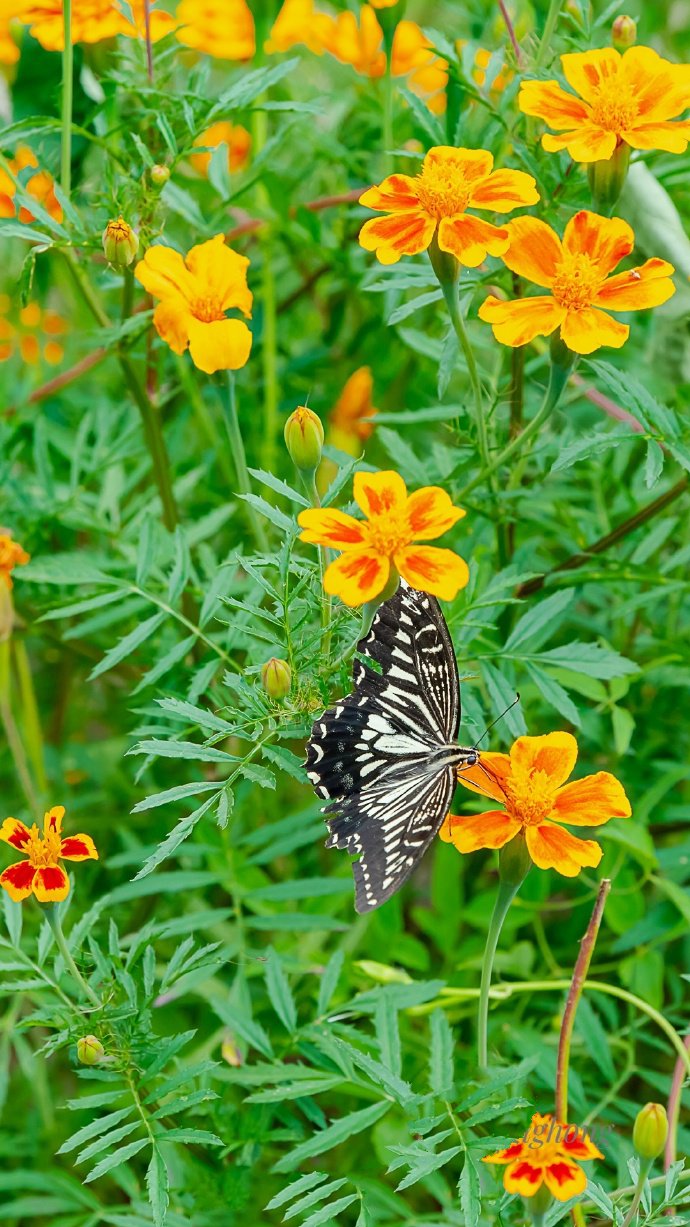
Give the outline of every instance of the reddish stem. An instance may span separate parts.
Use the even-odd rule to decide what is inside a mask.
[[[522,54],[508,10],[503,0],[498,0],[499,8],[505,24],[510,41],[514,51],[517,67],[521,70],[524,66],[524,60]]]
[[[597,897],[587,930],[582,940],[565,1006],[559,1040],[556,1079],[555,1110],[556,1119],[567,1125],[568,1107],[568,1072],[571,1041],[577,1009],[592,958],[607,896],[612,882],[608,879],[603,879],[600,884]]]
[[[150,0],[144,0],[145,39],[147,63],[147,73],[149,82],[153,83],[153,58],[151,34],[151,15]]]
[[[664,1156],[664,1171],[668,1171],[676,1159],[676,1147],[678,1122],[680,1113],[682,1090],[686,1074],[686,1068],[684,1063],[678,1055],[675,1065],[668,1102],[667,1112],[669,1124],[669,1129]],[[684,1039],[685,1048],[690,1052],[690,1033]]]
[[[295,216],[299,207],[303,207],[310,211],[319,212],[339,205],[357,202],[364,189],[360,187],[344,193],[326,196],[307,202],[302,205],[293,205],[289,210],[289,216]],[[268,223],[263,219],[249,217],[226,233],[226,240],[230,241],[244,234],[256,232]]]

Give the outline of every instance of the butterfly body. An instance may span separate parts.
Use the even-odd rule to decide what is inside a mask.
[[[330,802],[325,808],[329,836],[326,846],[341,848],[360,858],[353,864],[357,911],[364,912],[379,906],[403,884],[436,834],[450,806],[458,770],[480,760],[477,749],[457,745],[460,716],[459,683],[454,648],[437,600],[402,583],[393,597],[379,607],[368,635],[358,643],[358,651],[375,665],[356,659],[353,668],[353,691],[315,721],[307,748],[307,773],[318,795]]]

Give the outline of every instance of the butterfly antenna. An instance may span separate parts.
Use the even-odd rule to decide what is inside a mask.
[[[473,749],[477,749],[482,740],[486,737],[491,730],[499,721],[503,719],[508,712],[520,701],[520,697],[519,693],[516,693],[516,697],[510,705],[490,723],[473,747]]]

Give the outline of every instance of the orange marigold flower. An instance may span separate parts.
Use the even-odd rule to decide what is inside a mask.
[[[227,147],[228,168],[231,173],[242,169],[247,165],[251,144],[251,136],[243,126],[233,124],[227,120],[222,120],[213,124],[194,139],[193,145],[214,149],[224,142]],[[206,177],[212,154],[207,152],[190,155],[190,162],[196,171]]]
[[[284,0],[264,47],[266,53],[284,52],[297,45],[304,45],[315,54],[322,54],[335,22],[335,18],[314,8],[314,0]]]
[[[0,830],[0,839],[22,853],[27,859],[12,864],[0,874],[0,884],[14,901],[20,901],[34,894],[38,901],[44,903],[61,901],[67,897],[70,886],[67,874],[60,864],[59,860],[78,861],[99,858],[92,838],[84,834],[63,838],[60,833],[65,810],[63,806],[54,806],[44,815],[43,834],[39,834],[38,826],[34,823],[30,829],[21,822],[11,817],[5,819]]]
[[[38,168],[38,160],[30,148],[22,145],[17,148],[14,158],[7,162],[11,175],[0,167],[0,218],[10,218],[16,215],[15,197],[17,189],[15,180],[25,168]],[[53,176],[46,170],[36,169],[36,173],[30,175],[23,183],[24,190],[44,208],[55,221],[62,222],[63,210],[55,194]],[[19,210],[19,220],[24,223],[34,222],[34,215],[22,205]]]
[[[422,98],[432,112],[438,114],[444,112],[446,105],[446,89],[448,77],[447,63],[433,51],[430,43],[417,23],[404,19],[396,25],[391,53],[391,74],[395,77],[407,77],[407,85],[413,93]]]
[[[623,258],[633,251],[635,234],[626,222],[618,218],[606,218],[587,211],[579,211],[567,224],[562,241],[549,224],[532,217],[520,217],[506,224],[510,245],[502,257],[507,267],[551,293],[504,302],[491,294],[479,308],[479,317],[493,325],[494,336],[500,343],[516,347],[560,329],[561,340],[575,353],[588,354],[605,345],[619,349],[628,339],[630,328],[606,314],[608,310],[626,312],[650,308],[666,302],[676,290],[670,278],[675,268],[663,259],[653,258],[628,271],[609,276]]]
[[[24,363],[34,365],[39,363],[41,358],[50,365],[56,365],[62,360],[64,353],[63,347],[55,338],[67,330],[67,321],[56,312],[49,310],[43,311],[36,302],[29,303],[18,312],[18,324],[12,323],[7,317],[12,304],[8,295],[0,295],[0,362],[7,361],[18,350]]]
[[[578,1162],[604,1157],[583,1128],[556,1121],[551,1115],[535,1114],[525,1136],[504,1149],[483,1157],[483,1162],[504,1165],[503,1184],[506,1191],[530,1198],[544,1185],[558,1201],[565,1201],[585,1191],[588,1178]]]
[[[20,53],[17,44],[12,36],[12,22],[20,8],[20,0],[10,0],[2,4],[2,11],[0,15],[0,64],[11,65],[18,61]]]
[[[252,59],[256,48],[253,16],[246,0],[204,0],[204,4],[196,0],[182,0],[177,9],[177,22],[180,27],[175,35],[183,44],[219,59],[242,61]]]
[[[153,321],[159,335],[175,353],[182,354],[188,347],[194,364],[206,373],[242,367],[248,360],[252,342],[251,332],[243,321],[226,317],[227,310],[236,309],[251,318],[252,294],[247,285],[246,272],[250,261],[225,245],[225,237],[220,233],[212,239],[192,248],[184,259],[175,249],[160,245],[150,247],[135,269],[135,277],[153,297],[160,300],[154,311]]]
[[[532,861],[540,869],[555,869],[565,877],[575,877],[582,867],[597,867],[604,853],[595,841],[577,838],[562,828],[561,824],[589,827],[602,825],[614,817],[630,817],[631,805],[620,782],[606,771],[567,783],[577,760],[578,749],[576,739],[568,732],[555,732],[542,736],[522,736],[515,741],[509,753],[483,752],[479,765],[458,772],[458,781],[472,791],[487,795],[506,808],[464,817],[448,815],[440,832],[441,838],[464,854],[483,848],[499,849],[522,832]]]
[[[353,496],[367,519],[363,521],[334,508],[317,508],[301,511],[297,521],[303,529],[300,540],[342,551],[341,556],[329,565],[324,576],[324,588],[327,593],[338,595],[347,606],[360,606],[383,592],[394,569],[415,589],[449,600],[469,581],[468,564],[451,550],[420,545],[416,542],[435,539],[447,531],[465,514],[464,510],[454,507],[447,493],[438,487],[425,487],[408,496],[404,480],[394,470],[375,473],[355,473]]]
[[[121,35],[143,39],[145,29],[144,0],[128,0],[127,7],[132,17],[132,21],[115,0],[72,0],[72,42],[92,44]],[[30,27],[30,33],[47,51],[62,51],[64,47],[63,16],[63,0],[19,0],[16,14],[19,20]],[[175,18],[164,12],[152,11],[150,26],[151,37],[154,43],[175,27]]]
[[[373,405],[373,379],[371,370],[367,365],[357,369],[347,380],[336,403],[329,416],[329,443],[350,455],[358,455],[361,450],[361,446],[370,436],[374,428],[372,419],[378,411]]]
[[[427,249],[435,237],[441,250],[450,253],[466,267],[478,267],[489,254],[500,257],[509,247],[509,235],[506,227],[498,227],[466,211],[470,208],[506,213],[518,207],[535,204],[539,199],[533,177],[521,171],[493,169],[493,156],[489,151],[439,146],[429,150],[417,177],[395,173],[360,196],[360,203],[387,215],[366,221],[358,237],[362,247],[375,253],[381,264],[397,263],[401,256],[417,254]]]
[[[685,153],[690,136],[690,121],[670,122],[690,107],[690,66],[671,64],[647,46],[633,46],[622,55],[612,47],[562,55],[561,64],[565,78],[576,94],[567,93],[556,81],[526,81],[520,86],[519,105],[523,113],[540,118],[560,135],[544,134],[541,145],[548,151],[566,149],[575,162],[592,162],[611,158],[617,146],[623,143],[637,149],[658,149],[673,153]]]
[[[29,562],[30,556],[8,533],[0,532],[0,586],[10,590],[14,585],[11,577],[12,570],[19,565],[24,565]]]

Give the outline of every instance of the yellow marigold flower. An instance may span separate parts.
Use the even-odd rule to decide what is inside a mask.
[[[7,361],[18,351],[24,364],[35,365],[42,360],[51,365],[59,365],[64,355],[64,348],[55,338],[67,331],[67,321],[56,312],[51,310],[43,310],[34,302],[28,304],[18,312],[18,323],[13,323],[7,317],[10,311],[11,301],[8,295],[0,295],[0,362]]]
[[[606,218],[587,211],[579,211],[567,224],[562,241],[551,227],[536,218],[521,216],[506,225],[510,245],[502,257],[507,267],[551,293],[504,302],[490,294],[478,311],[479,317],[492,324],[494,335],[499,342],[515,347],[560,329],[561,340],[575,353],[588,354],[603,346],[622,347],[629,335],[629,327],[607,315],[608,310],[626,312],[659,306],[673,295],[675,288],[670,278],[675,271],[672,265],[658,258],[650,258],[642,265],[614,276],[609,276],[621,260],[633,251],[635,234],[626,222],[618,218]]]
[[[2,4],[2,12],[0,16],[0,64],[13,65],[18,61],[20,53],[17,44],[12,36],[12,21],[19,9],[21,0],[15,0],[14,4],[11,2]]]
[[[121,35],[136,38],[143,38],[145,29],[145,11],[144,0],[128,0],[127,7],[132,16],[132,21],[114,0],[72,0],[72,42],[92,44]],[[62,0],[19,0],[16,6],[18,19],[30,28],[30,33],[47,51],[62,51],[64,46]],[[151,38],[154,43],[175,27],[175,18],[164,12],[152,11],[150,25]]]
[[[539,869],[555,869],[565,877],[575,877],[582,867],[597,867],[603,854],[596,841],[579,839],[562,828],[561,824],[590,827],[602,825],[614,817],[630,817],[630,804],[620,781],[605,771],[566,784],[576,764],[578,749],[576,739],[568,732],[555,732],[542,736],[522,736],[515,741],[509,754],[490,752],[482,753],[480,764],[457,773],[460,784],[501,804],[506,808],[464,817],[448,815],[440,832],[441,838],[464,854],[483,848],[500,849],[523,832],[530,858]]]
[[[34,823],[30,829],[21,822],[11,817],[7,818],[0,828],[0,839],[22,853],[27,859],[12,864],[0,874],[0,884],[14,901],[21,901],[33,893],[39,902],[56,902],[65,899],[69,892],[69,879],[59,860],[78,861],[99,858],[92,839],[85,833],[63,838],[61,834],[62,821],[65,811],[63,806],[54,806],[44,815],[43,834],[39,835],[38,826]]]
[[[248,163],[251,144],[251,136],[243,126],[233,124],[227,120],[221,120],[212,125],[194,139],[194,145],[214,149],[224,142],[227,147],[228,170],[232,173],[244,168]],[[190,161],[195,170],[203,176],[207,176],[212,153],[207,152],[190,155]]]
[[[369,2],[374,9],[382,9],[391,8],[398,4],[400,0],[369,0]]]
[[[194,364],[206,373],[242,367],[248,360],[252,342],[251,332],[242,320],[226,318],[227,310],[238,309],[247,317],[251,317],[252,295],[247,285],[246,272],[250,261],[225,245],[225,237],[221,233],[212,239],[192,248],[184,259],[177,251],[162,245],[150,247],[135,269],[135,276],[147,292],[160,301],[154,311],[153,321],[160,337],[179,355],[188,348]]]
[[[433,113],[439,114],[445,110],[448,73],[446,62],[434,52],[428,40],[419,26],[414,21],[404,20],[396,25],[391,54],[391,74],[395,77],[407,77],[407,87],[422,99]]]
[[[12,570],[19,565],[24,565],[29,562],[30,556],[8,533],[0,532],[0,586],[10,590],[14,585],[11,577]]]
[[[61,222],[63,217],[63,210],[55,194],[53,177],[48,171],[36,169],[36,173],[29,176],[24,185],[25,191],[37,201],[56,221]],[[0,218],[16,217],[16,207],[14,201],[17,189],[14,180],[0,167]],[[9,160],[8,165],[15,178],[26,168],[38,168],[38,161],[32,150],[26,146],[18,146],[14,159]],[[22,205],[19,211],[19,220],[24,223],[34,222],[34,215]]]
[[[329,443],[340,450],[354,456],[360,453],[362,443],[369,438],[374,428],[372,419],[378,411],[373,405],[373,379],[371,370],[367,365],[357,369],[347,380],[338,399],[329,416]]]
[[[441,536],[466,514],[463,509],[454,507],[447,493],[438,487],[425,487],[408,496],[404,480],[394,470],[375,473],[354,473],[354,498],[366,517],[363,521],[333,508],[317,508],[301,511],[297,521],[303,529],[300,540],[342,551],[341,556],[329,565],[324,576],[324,588],[327,593],[338,595],[347,606],[360,606],[384,592],[393,571],[397,571],[412,587],[450,601],[469,580],[468,564],[451,550],[416,544]]]
[[[253,16],[246,0],[204,0],[203,4],[196,0],[182,0],[177,9],[177,20],[179,27],[176,36],[182,43],[200,52],[209,54],[215,58],[242,61],[251,59],[255,52],[255,33]]]
[[[366,221],[359,235],[360,246],[375,253],[381,264],[397,263],[401,256],[417,254],[427,249],[435,236],[441,250],[449,253],[466,267],[478,267],[488,255],[500,256],[509,248],[509,232],[467,212],[469,208],[505,213],[519,207],[535,204],[539,199],[533,177],[519,170],[493,170],[493,156],[489,151],[439,146],[427,152],[420,174],[415,177],[395,173],[360,196],[360,203],[387,216]]]
[[[557,1201],[563,1202],[583,1192],[587,1185],[587,1175],[577,1162],[604,1157],[583,1128],[556,1121],[551,1115],[535,1114],[525,1137],[514,1142],[507,1148],[483,1157],[483,1163],[506,1165],[502,1182],[506,1191],[531,1199],[544,1185]]]
[[[685,153],[690,136],[690,121],[670,122],[690,107],[690,66],[671,64],[647,46],[633,46],[622,55],[614,47],[561,55],[563,74],[575,94],[567,92],[555,80],[522,82],[518,104],[524,113],[541,119],[560,135],[544,134],[541,145],[548,151],[567,149],[574,162],[590,162],[609,159],[621,142],[637,149],[658,149],[673,153]]]
[[[315,54],[321,54],[329,37],[335,19],[330,15],[315,9],[313,0],[285,0],[273,25],[264,49],[268,53],[284,52],[297,45],[304,45]]]

